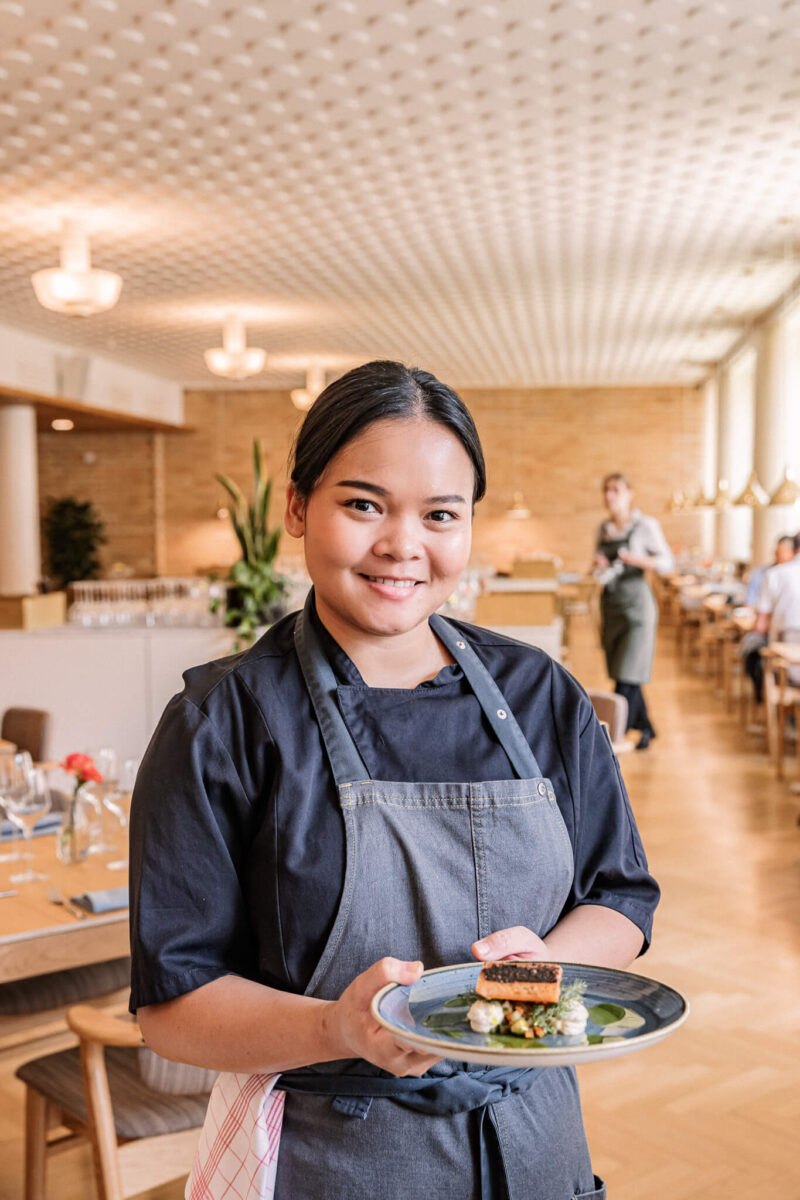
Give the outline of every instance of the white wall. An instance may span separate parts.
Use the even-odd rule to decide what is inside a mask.
[[[140,758],[168,700],[182,688],[182,672],[191,666],[222,657],[232,651],[233,631],[218,628],[135,630],[84,629],[67,626],[37,631],[0,631],[0,714],[8,707],[42,708],[52,714],[46,757],[60,760],[72,752],[107,746],[116,749],[119,759]]]
[[[177,423],[183,423],[183,391],[181,385],[96,355],[88,354],[73,346],[52,341],[18,330],[0,325],[0,385],[53,395],[58,394],[56,356],[71,358],[84,355],[89,361],[85,387],[80,395],[74,390],[67,392],[70,397],[94,407]]]

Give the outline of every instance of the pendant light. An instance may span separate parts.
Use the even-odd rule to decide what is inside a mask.
[[[259,373],[263,370],[266,360],[266,350],[247,346],[244,322],[240,314],[230,312],[225,317],[223,335],[223,346],[204,351],[204,359],[209,370],[216,375],[239,381]]]
[[[793,505],[800,500],[800,486],[795,480],[790,469],[786,467],[781,482],[773,493],[769,500],[769,505],[772,507]]]
[[[505,511],[504,516],[511,519],[528,519],[531,515],[530,509],[525,504],[523,494],[520,490],[513,493],[512,503],[509,509]]]
[[[720,478],[717,485],[717,489],[713,498],[708,505],[718,511],[725,510],[731,506],[730,487],[728,480],[725,478]]]
[[[60,268],[51,268],[34,272],[31,281],[38,301],[46,309],[67,315],[88,316],[109,310],[117,303],[122,285],[122,278],[117,274],[92,268],[87,233],[76,220],[65,220],[62,226],[60,253]]]
[[[753,469],[744,489],[734,502],[735,506],[744,506],[754,509],[761,509],[769,503],[769,496],[758,480],[757,473]]]
[[[291,400],[295,407],[301,411],[306,411],[311,407],[318,396],[325,389],[325,367],[318,364],[313,364],[306,369],[306,384],[304,388],[293,389],[290,394]]]

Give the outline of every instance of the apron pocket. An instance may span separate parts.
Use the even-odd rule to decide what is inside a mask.
[[[606,1185],[599,1177],[594,1176],[595,1188],[591,1191],[573,1195],[573,1200],[605,1200],[606,1196]]]

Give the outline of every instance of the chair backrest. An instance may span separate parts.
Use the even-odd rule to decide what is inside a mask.
[[[627,726],[628,708],[628,700],[620,694],[589,689],[588,694],[598,719],[608,725],[610,738],[613,744],[621,743],[624,738]]]
[[[516,578],[553,579],[557,578],[557,569],[555,559],[543,557],[544,558],[517,558],[512,562],[511,575]]]
[[[142,1080],[154,1091],[170,1095],[189,1095],[210,1092],[218,1075],[217,1071],[176,1062],[165,1059],[144,1045],[138,1050],[139,1070]]]
[[[506,625],[527,626],[546,625],[552,622],[556,614],[556,591],[527,591],[501,591],[482,594],[476,598],[475,621],[480,626],[501,626]]]
[[[791,644],[800,644],[800,629],[794,628],[787,628],[782,631],[780,637],[781,641]],[[789,686],[800,687],[800,667],[795,666],[789,668],[787,672],[787,682]]]
[[[36,762],[43,762],[46,757],[45,752],[51,714],[42,710],[18,707],[13,707],[5,710],[0,729],[0,737],[14,743],[19,751],[27,751]]]

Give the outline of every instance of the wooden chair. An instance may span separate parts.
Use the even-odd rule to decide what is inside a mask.
[[[701,583],[682,587],[680,591],[680,603],[676,628],[676,647],[679,660],[684,659],[690,665],[695,651],[699,651],[700,627],[706,622],[702,606],[703,600],[712,591],[709,586]]]
[[[550,624],[556,615],[556,589],[543,591],[498,591],[481,594],[476,599],[475,623],[479,625],[492,627],[501,626],[533,626]]]
[[[788,664],[768,646],[761,652],[765,659],[764,680],[764,697],[767,726],[767,741],[769,753],[773,759],[777,779],[784,779],[784,761],[787,717],[792,713],[795,723],[796,754],[800,773],[800,687],[791,685],[787,679]],[[788,631],[782,636],[789,642]],[[790,641],[796,642],[794,635]]]
[[[536,579],[550,579],[555,580],[557,576],[557,564],[555,559],[550,557],[526,558],[518,557],[513,560],[511,571],[511,576],[515,578]]]
[[[130,988],[130,958],[126,956],[114,959],[46,973],[0,984],[0,1051],[65,1032],[67,1011],[74,1005],[84,1002],[106,1006],[126,999]]]
[[[627,752],[633,748],[633,743],[625,738],[628,714],[628,702],[625,697],[617,693],[608,692],[597,690],[589,690],[588,694],[598,720],[608,727],[609,735],[615,754]]]
[[[45,1200],[46,1167],[49,1157],[81,1139],[90,1141],[98,1200],[120,1200],[189,1173],[215,1073],[158,1060],[190,1085],[201,1081],[203,1089],[176,1093],[174,1078],[170,1092],[151,1087],[142,1077],[140,1054],[153,1055],[144,1048],[138,1024],[119,1008],[104,1010],[79,1005],[69,1010],[67,1022],[79,1039],[79,1046],[38,1058],[19,1067],[16,1073],[26,1086],[25,1165],[25,1200]]]
[[[18,707],[13,707],[5,710],[0,728],[0,738],[15,744],[18,750],[27,751],[36,762],[44,762],[51,714],[43,710]]]

